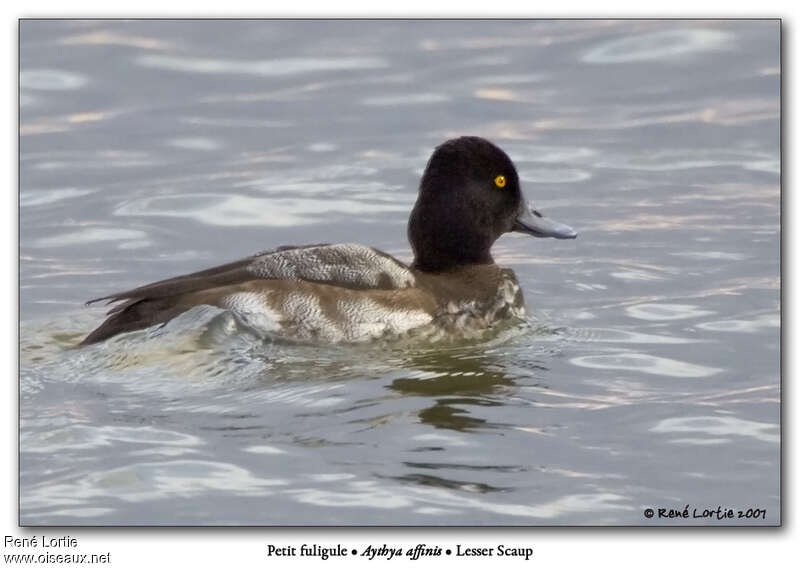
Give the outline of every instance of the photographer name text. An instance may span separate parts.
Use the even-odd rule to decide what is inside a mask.
[[[767,511],[765,508],[757,508],[753,507],[742,509],[721,506],[700,508],[691,507],[687,504],[684,508],[648,508],[644,510],[644,516],[649,519],[701,519],[722,521],[723,520],[742,519],[765,520]]]

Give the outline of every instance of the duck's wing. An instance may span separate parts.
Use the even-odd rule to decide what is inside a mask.
[[[355,244],[334,244],[296,247],[281,247],[213,268],[155,282],[139,287],[90,300],[87,304],[103,301],[113,303],[125,300],[132,301],[170,297],[228,285],[263,279],[301,281],[329,284],[350,289],[391,289],[406,288],[415,285],[415,278],[409,267],[387,254],[372,248]],[[109,314],[124,310],[131,302],[127,302],[112,308]]]
[[[101,341],[117,334],[147,327],[167,321],[196,304],[202,296],[193,294],[223,287],[234,287],[260,280],[295,281],[326,284],[354,290],[389,290],[413,287],[416,279],[409,267],[387,254],[372,248],[354,244],[336,244],[279,248],[206,270],[172,278],[91,300],[88,304],[104,300],[110,303],[119,303],[108,312],[108,318],[82,341],[83,345]]]

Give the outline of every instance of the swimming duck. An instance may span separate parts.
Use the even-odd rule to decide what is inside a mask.
[[[515,166],[505,152],[484,138],[468,136],[446,141],[435,149],[422,176],[418,196],[409,218],[408,237],[415,257],[410,266],[377,249],[357,244],[327,244],[281,247],[210,269],[168,279],[88,301],[115,303],[106,320],[83,340],[83,345],[99,342],[115,335],[164,323],[198,305],[213,305],[230,311],[240,323],[260,332],[301,340],[329,342],[357,342],[402,335],[421,329],[430,333],[468,336],[484,332],[510,319],[525,317],[525,305],[514,271],[496,266],[490,253],[493,243],[504,233],[515,231],[538,237],[573,239],[578,235],[572,228],[542,216],[523,196]]]

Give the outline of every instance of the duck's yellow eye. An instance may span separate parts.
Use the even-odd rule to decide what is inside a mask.
[[[494,180],[495,185],[499,188],[503,188],[506,184],[506,180],[505,176],[501,175],[498,175]]]

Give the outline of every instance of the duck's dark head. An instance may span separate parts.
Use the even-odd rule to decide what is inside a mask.
[[[500,148],[480,137],[462,137],[450,140],[437,147],[428,162],[420,184],[419,195],[409,218],[408,235],[415,256],[414,267],[426,271],[439,271],[463,265],[489,263],[493,262],[490,252],[491,245],[505,232],[518,231],[537,237],[551,237],[570,240],[578,235],[568,226],[545,218],[526,201],[521,191],[517,171],[511,160]]]

